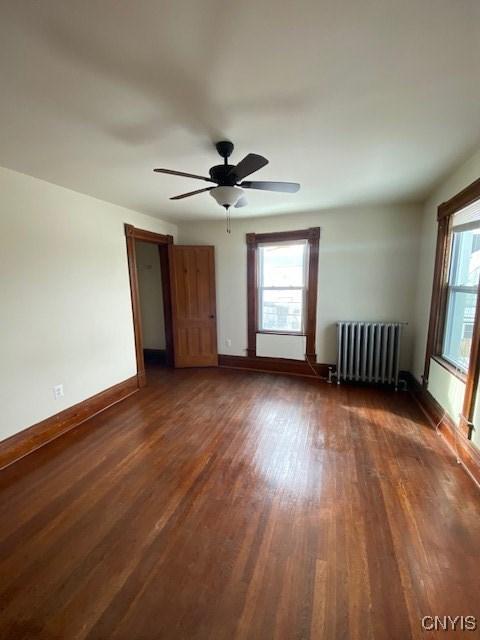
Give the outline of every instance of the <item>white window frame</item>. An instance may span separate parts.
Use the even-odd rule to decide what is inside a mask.
[[[446,345],[449,340],[447,328],[448,326],[448,320],[450,313],[450,306],[453,302],[456,293],[467,293],[479,295],[478,285],[473,285],[469,286],[463,285],[454,285],[456,270],[458,267],[457,260],[460,254],[455,252],[455,235],[476,228],[480,228],[480,221],[477,222],[458,226],[453,228],[450,239],[451,255],[450,263],[448,271],[448,277],[446,283],[447,292],[444,316],[444,328],[442,342],[441,357],[464,374],[468,373],[469,362],[466,367],[461,363],[450,358],[446,352]],[[471,323],[475,324],[475,318],[473,318]]]
[[[258,262],[257,277],[257,306],[258,310],[257,317],[257,333],[269,334],[292,335],[296,335],[301,336],[306,335],[306,323],[308,298],[309,264],[309,244],[308,240],[289,240],[285,241],[265,242],[257,244],[257,258]],[[283,287],[263,286],[263,280],[264,271],[263,268],[263,254],[262,247],[292,246],[293,245],[304,245],[303,264],[303,286]],[[302,291],[302,303],[301,326],[299,331],[272,329],[263,328],[263,294],[266,290],[270,291],[281,290],[290,291],[288,290]]]

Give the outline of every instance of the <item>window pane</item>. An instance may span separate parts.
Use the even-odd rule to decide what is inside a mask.
[[[454,232],[453,237],[452,257],[450,277],[450,284],[457,286],[477,286],[480,268],[480,228],[471,230],[458,232]]]
[[[306,246],[306,242],[301,243],[270,245],[260,246],[260,263],[261,267],[260,280],[260,285],[267,287],[303,287],[305,270],[304,265]]]
[[[473,321],[474,323],[477,294],[451,290],[449,294],[444,343],[444,356],[460,368],[466,371],[468,367],[469,356],[472,337]]]
[[[261,291],[263,299],[263,304],[261,310],[261,326],[263,330],[301,332],[302,328],[303,289],[279,290],[265,290]]]

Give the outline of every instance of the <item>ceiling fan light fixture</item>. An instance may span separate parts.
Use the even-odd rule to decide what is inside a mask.
[[[236,205],[240,198],[244,196],[244,192],[241,188],[233,186],[220,186],[214,188],[210,190],[210,194],[216,201],[220,205],[228,209],[228,208]]]

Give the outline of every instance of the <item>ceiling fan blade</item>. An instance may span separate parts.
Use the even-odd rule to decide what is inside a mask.
[[[230,170],[229,175],[235,175],[237,181],[238,181],[258,170],[267,164],[268,164],[268,160],[262,156],[255,154],[248,154],[234,167]]]
[[[193,178],[205,181],[212,182],[216,182],[209,178],[195,174],[160,168],[155,168],[153,171],[157,173],[162,173],[166,174],[179,176]]]
[[[235,208],[237,208],[245,206],[248,204],[248,201],[246,197],[244,196],[242,196],[237,202],[235,205]]]
[[[299,191],[300,187],[300,183],[288,182],[282,182],[260,181],[243,181],[239,186],[243,188],[247,188],[264,190],[281,192],[290,193],[294,193]]]
[[[205,192],[209,191],[215,187],[208,187],[206,188],[200,189],[186,193],[175,196],[170,198],[170,200],[177,200],[185,198]]]

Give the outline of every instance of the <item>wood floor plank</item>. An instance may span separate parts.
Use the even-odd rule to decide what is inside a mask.
[[[171,371],[152,368],[147,388],[0,472],[0,639],[39,640],[261,639],[384,640],[436,637],[421,630],[422,615],[475,615],[480,622],[480,496],[477,488],[460,468],[407,394],[372,388],[329,385],[314,380],[220,369]]]

